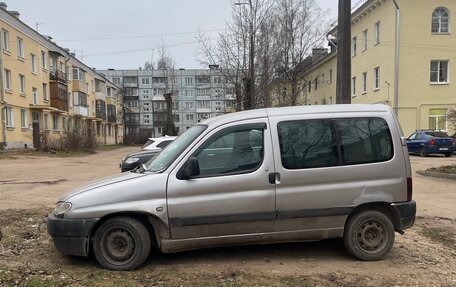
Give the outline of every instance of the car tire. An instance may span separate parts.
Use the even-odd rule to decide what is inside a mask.
[[[427,155],[428,155],[426,150],[424,146],[422,147],[421,147],[419,152],[421,157],[427,157]]]
[[[149,255],[151,247],[151,242],[148,230],[141,222],[133,218],[127,217],[117,217],[108,220],[101,225],[97,230],[93,239],[93,249],[95,258],[102,267],[112,270],[134,270],[143,264]]]
[[[348,218],[344,232],[344,242],[347,250],[350,254],[359,259],[365,261],[374,261],[382,259],[389,251],[393,245],[395,236],[394,231],[394,227],[390,219],[386,215],[381,212],[372,210],[356,213]]]
[[[447,157],[451,157],[452,155],[452,153],[445,153],[446,158]]]

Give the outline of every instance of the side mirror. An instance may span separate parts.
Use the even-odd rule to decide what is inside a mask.
[[[405,137],[401,137],[401,142],[402,146],[406,146],[407,144],[408,141],[409,143],[409,139]]]
[[[177,178],[179,179],[186,180],[199,175],[200,173],[199,163],[197,158],[195,157],[190,157],[184,165],[179,171],[177,174]]]

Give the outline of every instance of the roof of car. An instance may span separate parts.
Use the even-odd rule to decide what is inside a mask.
[[[153,138],[148,138],[148,140],[154,140],[152,141],[163,140],[173,140],[177,137],[175,136],[170,136],[166,135],[164,136]]]
[[[297,114],[295,115],[302,114],[340,113],[353,112],[387,112],[392,110],[389,106],[382,104],[370,104],[372,105],[364,104],[340,104],[336,105],[322,105],[302,106],[286,107],[274,108],[258,109],[226,114],[204,120],[199,123],[211,125],[226,122],[232,122],[249,119],[260,118],[268,116],[290,115]]]

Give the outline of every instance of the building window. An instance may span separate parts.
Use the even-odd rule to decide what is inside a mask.
[[[116,77],[117,78],[112,78],[112,82],[117,85],[120,85],[120,78]]]
[[[432,33],[448,33],[449,31],[449,19],[450,21],[448,9],[443,8],[439,8],[435,9],[432,15]]]
[[[49,100],[48,95],[47,88],[47,84],[45,83],[43,83],[43,97],[44,101],[48,101]]]
[[[194,103],[192,102],[185,102],[185,108],[188,109],[193,109]]]
[[[11,107],[6,107],[6,111],[5,109],[6,115],[6,126],[9,128],[14,128],[14,116],[13,111]]]
[[[356,56],[357,46],[357,37],[353,37],[352,40],[352,57]]]
[[[32,73],[36,73],[36,56],[33,54],[29,55],[31,56],[31,71]]]
[[[10,51],[9,40],[9,32],[6,30],[2,29],[2,44],[3,50],[8,52]]]
[[[32,91],[32,97],[33,103],[34,105],[38,104],[38,92],[37,88],[34,88],[33,86]]]
[[[311,92],[311,88],[312,84],[310,80],[308,83],[308,92],[310,93]]]
[[[49,118],[48,114],[44,114],[44,126],[45,130],[48,130],[49,126],[48,128],[48,116]]]
[[[363,31],[362,36],[363,47],[363,51],[367,50],[368,46],[368,31],[367,29]]]
[[[57,115],[53,115],[53,130],[57,131],[58,129],[59,131],[59,122],[58,117]]]
[[[4,69],[5,75],[5,90],[10,91],[12,90],[11,75],[11,71],[7,69]]]
[[[317,90],[318,88],[318,77],[319,76],[315,77],[314,82],[314,90]]]
[[[380,42],[380,21],[374,24],[374,32],[375,40],[375,44],[379,44]]]
[[[356,77],[352,77],[352,95],[353,97],[356,96]]]
[[[331,68],[329,71],[329,83],[332,83],[333,81],[333,71]]]
[[[20,82],[19,80],[20,86],[20,93],[21,95],[25,95],[25,76],[23,75],[19,75],[19,78]]]
[[[381,68],[377,67],[375,68],[374,69],[374,90],[378,90],[380,87],[380,69]]]
[[[431,61],[430,74],[430,82],[433,83],[448,83],[448,61]]]
[[[141,78],[141,84],[144,85],[150,85],[150,78]]]
[[[192,85],[193,83],[193,78],[191,77],[185,77],[185,85]]]
[[[46,52],[45,51],[41,51],[41,61],[42,69],[45,70],[47,69]]]
[[[17,36],[18,52],[18,57],[22,58],[23,59],[25,54],[24,49],[24,43],[22,38],[18,37]]]
[[[446,113],[447,115],[447,109],[430,109],[429,112],[429,129],[438,130],[447,130],[447,118]]]
[[[27,110],[23,109],[21,109],[21,128],[25,129],[26,127],[27,129]]]
[[[363,75],[362,80],[363,78],[363,93],[366,93],[367,91],[367,72],[365,72],[361,75]]]
[[[186,121],[193,121],[194,119],[194,115],[192,114],[186,114]]]

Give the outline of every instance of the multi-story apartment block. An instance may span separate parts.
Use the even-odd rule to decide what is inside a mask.
[[[2,118],[0,125],[1,136],[0,141],[7,149],[14,148],[35,147],[39,146],[44,134],[51,139],[58,139],[67,132],[68,127],[78,128],[82,122],[86,123],[88,130],[100,144],[111,144],[123,141],[123,126],[117,115],[118,106],[117,99],[117,86],[77,59],[66,49],[60,47],[49,37],[40,34],[19,19],[19,13],[14,11],[7,11],[7,6],[2,2],[0,6],[0,26],[1,40],[0,63],[0,106]]]
[[[410,134],[417,129],[451,129],[446,120],[446,115],[451,108],[456,109],[456,59],[454,53],[456,42],[456,22],[452,17],[456,12],[456,1],[448,0],[429,1],[425,0],[363,0],[357,5],[352,14],[352,68],[351,91],[352,103],[383,103],[397,109],[399,120],[405,133]],[[333,51],[322,57],[318,57],[307,68],[303,76],[304,90],[300,100],[301,104],[334,104],[336,100],[336,81],[337,55],[333,46]],[[337,30],[335,26],[328,34],[337,38]]]
[[[123,87],[124,94],[125,127],[126,134],[145,134],[149,136],[159,136],[164,134],[164,128],[166,121],[166,114],[167,108],[165,98],[166,93],[172,94],[172,115],[174,124],[179,134],[189,128],[200,120],[223,114],[232,111],[234,106],[234,98],[232,85],[226,82],[223,76],[217,68],[213,67],[212,69],[146,70],[107,70],[99,71],[113,82]]]

